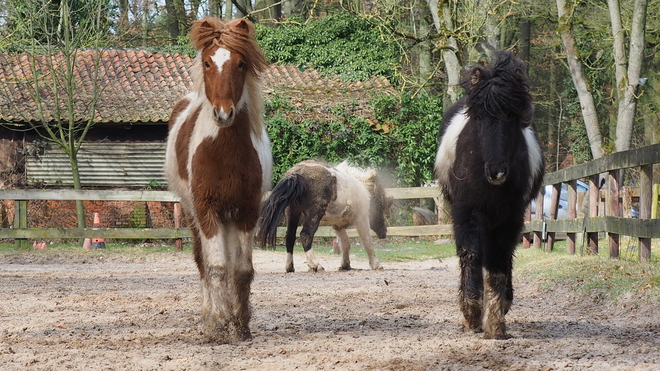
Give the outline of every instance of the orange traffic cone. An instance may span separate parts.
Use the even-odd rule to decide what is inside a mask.
[[[105,242],[104,238],[92,238],[91,243],[91,248],[94,249],[105,249]],[[100,228],[100,220],[99,215],[98,213],[94,213],[93,229],[94,228]]]

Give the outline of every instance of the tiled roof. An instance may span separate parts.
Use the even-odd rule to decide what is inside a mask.
[[[112,49],[103,52],[99,68],[102,91],[97,105],[96,122],[150,122],[167,121],[174,103],[189,91],[192,83],[189,71],[193,59],[186,55],[153,53],[141,50],[121,50]],[[62,58],[38,57],[37,63],[31,64],[29,54],[0,54],[0,121],[22,122],[39,120],[39,112],[31,91],[34,91],[34,76],[37,76],[40,86],[40,98],[50,118],[55,116],[56,100],[66,98],[61,94],[57,98],[50,87],[58,75],[52,73],[51,63],[64,63]],[[300,70],[293,66],[280,66],[272,65],[262,76],[264,94],[284,94],[295,101],[312,107],[333,106],[341,102],[356,101],[360,103],[366,102],[366,93],[374,90],[390,92],[392,88],[385,78],[375,78],[360,82],[345,82],[337,78],[324,78],[314,69]],[[87,112],[93,93],[95,52],[91,50],[78,51],[74,72],[77,88],[75,103],[78,120],[90,117]],[[40,66],[34,74],[32,65]],[[58,106],[63,107],[64,101]]]

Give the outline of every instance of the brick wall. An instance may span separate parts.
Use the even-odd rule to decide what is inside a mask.
[[[99,213],[100,227],[105,228],[174,228],[174,202],[141,202],[119,201],[85,201],[86,225],[92,228],[94,213]],[[28,228],[77,228],[75,201],[35,200],[28,202]],[[2,220],[2,227],[6,228],[14,224],[14,200],[3,200],[0,206],[0,216]],[[185,220],[182,220],[182,226],[185,226]]]

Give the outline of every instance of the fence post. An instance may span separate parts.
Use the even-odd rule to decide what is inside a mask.
[[[619,204],[619,195],[620,177],[621,171],[617,169],[609,171],[609,190],[608,194],[609,200],[609,214],[607,215],[617,217],[621,216]],[[619,234],[613,233],[608,233],[609,241],[609,248],[610,258],[615,259],[619,258],[620,243],[620,238]]]
[[[15,220],[14,224],[15,228],[23,229],[27,228],[27,200],[16,200],[14,205],[15,209]],[[28,248],[28,239],[15,239],[15,248]]]
[[[660,201],[660,184],[654,184],[653,187],[652,198],[651,215],[651,219],[655,219],[659,218],[658,212],[658,208]]]
[[[639,203],[640,207],[639,212],[639,220],[650,219],[651,218],[652,187],[653,165],[645,165],[641,167],[640,176],[640,194]],[[651,256],[651,238],[639,238],[639,254],[640,262],[645,262],[649,260]]]
[[[541,190],[537,196],[536,202],[535,219],[538,220],[543,220],[544,191],[545,187],[542,187]],[[534,231],[534,248],[541,248],[542,238],[542,231]]]
[[[180,203],[176,202],[174,204],[174,227],[178,229],[179,228],[181,228],[181,207]],[[181,238],[177,238],[176,240],[175,238],[175,246],[177,251],[182,251],[182,240]]]
[[[562,183],[558,183],[553,185],[552,197],[551,198],[550,211],[549,220],[556,220],[557,218],[558,208],[561,189]],[[546,251],[550,252],[553,250],[555,238],[555,232],[547,232],[547,238]]]
[[[592,175],[589,179],[589,217],[593,218],[598,216],[599,190],[599,175]],[[598,255],[598,232],[587,232],[588,240],[587,254],[592,255]]]
[[[569,219],[573,219],[577,218],[577,180],[572,180],[567,183],[568,189],[568,205],[567,216]],[[575,253],[576,239],[576,233],[567,233],[567,252],[572,255],[576,254]]]
[[[522,248],[525,249],[530,248],[533,236],[532,233],[523,233],[523,235]],[[524,221],[527,222],[531,221],[531,202],[527,207],[525,211]]]

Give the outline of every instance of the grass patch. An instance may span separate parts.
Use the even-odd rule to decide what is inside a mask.
[[[622,247],[620,260],[610,260],[606,240],[600,240],[599,256],[587,256],[579,253],[573,256],[566,254],[566,241],[558,241],[552,252],[546,252],[542,249],[523,249],[519,247],[516,251],[514,274],[535,281],[541,290],[552,290],[558,287],[566,287],[585,297],[591,298],[595,301],[616,302],[625,296],[660,302],[660,260],[657,247],[653,246],[652,261],[645,263],[638,262],[637,251]],[[16,249],[13,244],[0,244],[0,257],[9,262],[55,263],[80,262],[99,260],[132,261],[136,262],[167,258],[168,254],[177,253],[172,242],[167,241],[162,243],[106,243],[106,249],[86,251],[82,249],[81,244],[67,243],[49,245],[44,249]],[[437,242],[431,238],[399,238],[395,237],[382,241],[375,241],[376,256],[383,262],[421,261],[431,259],[441,259],[455,256],[455,246],[452,240],[441,240]],[[333,255],[332,239],[327,238],[316,238],[314,245],[315,251],[321,255]],[[359,239],[355,238],[352,241],[351,256],[357,259],[366,259],[366,253]],[[191,244],[186,242],[183,253],[190,254]],[[279,240],[276,251],[284,253],[285,249]],[[294,251],[301,254],[303,250],[300,245],[296,245]],[[626,246],[622,238],[622,246]]]
[[[422,261],[431,259],[446,258],[456,255],[455,248],[455,244],[450,240],[438,240],[426,238],[389,238],[385,240],[374,240],[374,247],[376,255],[381,262],[393,262]],[[333,251],[332,240],[328,238],[318,238],[314,240],[313,248],[318,255],[334,255]],[[367,259],[367,254],[359,238],[351,238],[351,248],[350,252],[351,256],[360,259]],[[294,253],[303,253],[303,249],[301,245],[296,244],[294,247]],[[277,251],[285,251],[285,247],[279,244],[275,246]]]
[[[657,253],[650,262],[641,263],[636,259],[625,259],[622,253],[622,258],[618,260],[610,259],[608,249],[601,246],[607,246],[607,240],[599,241],[600,248],[598,255],[592,256],[579,254],[572,256],[567,254],[565,240],[558,243],[552,252],[546,252],[540,249],[519,249],[516,252],[514,273],[534,279],[542,290],[551,290],[556,287],[563,286],[569,288],[582,296],[589,297],[597,302],[611,302],[615,303],[623,297],[632,295],[639,298],[660,302],[660,265],[658,261]]]

